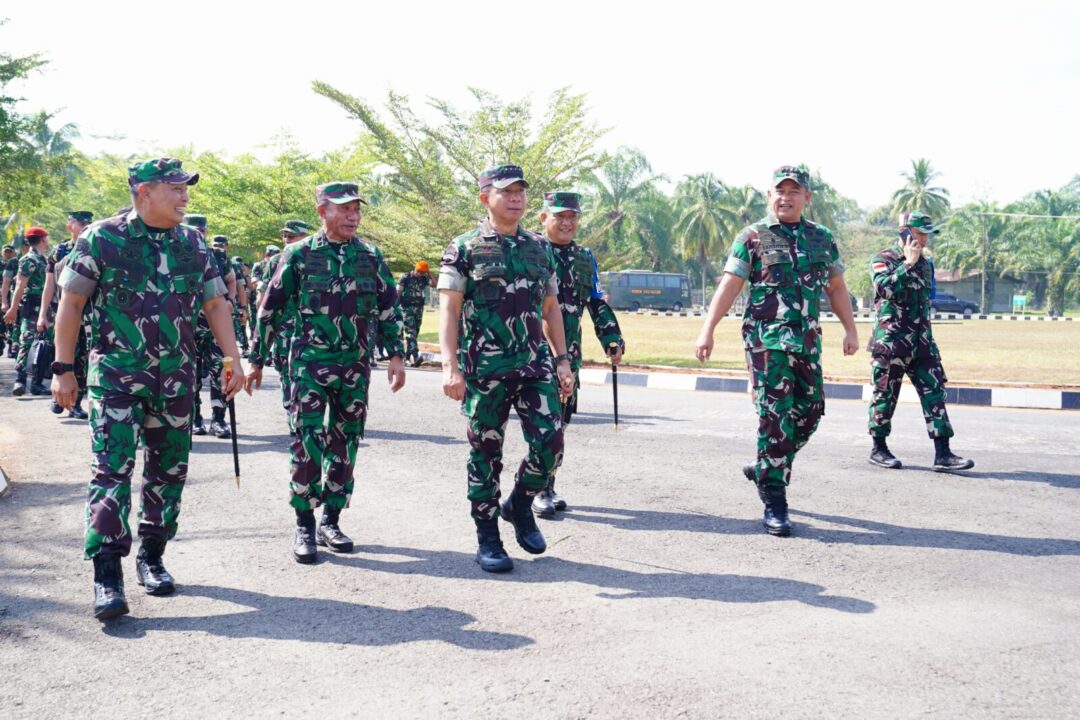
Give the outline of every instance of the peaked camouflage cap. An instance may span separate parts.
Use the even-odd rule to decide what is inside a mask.
[[[287,235],[305,235],[310,233],[312,228],[309,224],[302,220],[296,219],[285,221],[281,233]]]
[[[228,237],[224,235],[214,235],[211,241],[213,245],[228,245]]]
[[[916,229],[924,233],[928,234],[940,232],[940,228],[934,226],[930,216],[928,214],[920,212],[905,212],[900,214],[899,219],[899,227]]]
[[[91,223],[93,220],[93,213],[89,211],[70,211],[67,213],[69,218],[78,222],[85,224]]]
[[[775,169],[772,175],[772,181],[770,187],[775,188],[779,186],[784,180],[789,179],[794,181],[805,189],[810,190],[810,181],[809,174],[803,169],[796,166],[786,165]]]
[[[517,182],[522,183],[526,188],[530,185],[525,181],[523,171],[519,166],[510,164],[503,164],[485,169],[478,178],[478,183],[481,190],[491,186],[493,186],[498,189],[503,189]]]
[[[317,203],[320,204],[327,201],[339,205],[354,201],[359,200],[362,205],[368,203],[360,197],[358,186],[356,183],[341,181],[333,181],[318,186],[316,190],[316,195]]]
[[[544,193],[543,211],[554,213],[566,211],[572,211],[581,215],[580,194],[572,191],[556,191]]]
[[[14,244],[11,243],[5,244],[2,249],[5,252],[12,252],[16,249],[15,248]]]
[[[143,161],[130,166],[128,170],[129,185],[134,186],[142,183],[155,181],[164,183],[194,185],[199,181],[199,173],[192,174],[182,170],[182,161],[175,158],[163,157]]]
[[[184,215],[183,223],[199,230],[205,233],[208,227],[208,218],[204,215],[194,214]]]
[[[277,254],[280,252],[280,248],[273,244],[268,244],[265,249],[265,254],[268,256],[272,256]]]

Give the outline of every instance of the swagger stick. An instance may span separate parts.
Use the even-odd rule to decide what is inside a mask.
[[[617,352],[618,344],[614,342],[609,344],[609,355],[612,359],[612,380],[613,394],[614,416],[614,431],[617,432],[619,428],[618,403],[618,368],[614,361],[614,354]]]
[[[238,490],[240,486],[240,475],[239,458],[236,426],[235,403],[233,398],[228,401],[228,409],[231,428],[231,437],[234,465],[235,481]],[[223,359],[227,387],[229,385],[233,374],[233,360],[230,356]]]

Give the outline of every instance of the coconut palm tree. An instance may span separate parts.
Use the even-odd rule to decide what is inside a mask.
[[[999,215],[1002,210],[996,203],[980,202],[967,205],[958,211],[945,225],[940,239],[935,240],[933,249],[936,267],[947,267],[964,272],[970,269],[978,269],[980,273],[980,312],[989,313],[989,300],[993,293],[994,280],[999,275],[1002,261],[1007,251],[1007,218]]]
[[[905,181],[904,186],[894,192],[892,199],[894,215],[904,212],[923,212],[939,219],[946,214],[951,204],[948,190],[942,187],[935,187],[930,185],[940,174],[932,168],[929,160],[925,159],[912,160],[912,171],[900,173]]]
[[[651,166],[641,151],[627,147],[620,147],[615,154],[607,157],[598,169],[587,177],[586,184],[594,193],[580,235],[582,244],[592,248],[600,257],[625,253],[627,249],[628,238],[633,237],[637,223],[637,208],[656,192],[655,182],[664,177],[653,173]]]
[[[724,184],[710,172],[686,177],[676,188],[676,206],[678,213],[675,229],[684,258],[696,260],[700,267],[702,275],[703,302],[707,301],[705,293],[709,258],[723,255],[739,227],[740,217],[728,204],[728,191]]]

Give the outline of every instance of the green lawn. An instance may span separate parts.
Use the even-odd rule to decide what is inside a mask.
[[[934,324],[934,332],[950,382],[956,384],[995,382],[1026,383],[1056,386],[1080,387],[1080,321],[939,321]],[[629,315],[622,313],[619,320],[627,341],[626,363],[696,368],[702,367],[693,356],[695,341],[704,318]],[[851,357],[844,357],[841,350],[842,328],[837,322],[824,322],[823,365],[826,376],[868,380],[870,357],[864,350]],[[728,317],[717,327],[712,360],[704,366],[712,369],[745,370],[740,319]],[[585,359],[599,362],[603,360],[602,351],[593,334],[591,323],[585,320]],[[430,310],[425,316],[421,341],[437,343],[437,314]],[[860,344],[865,347],[872,326],[867,322],[858,322]]]

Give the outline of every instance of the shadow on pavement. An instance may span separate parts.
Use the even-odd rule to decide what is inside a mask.
[[[779,578],[703,573],[698,574],[657,566],[646,566],[664,571],[642,573],[605,566],[576,562],[546,555],[529,562],[515,558],[515,570],[507,575],[495,576],[484,573],[476,566],[473,555],[451,551],[436,551],[394,547],[364,545],[353,555],[325,555],[332,562],[370,570],[400,574],[419,574],[434,577],[481,581],[501,581],[527,583],[576,582],[605,589],[597,596],[614,600],[648,598],[680,598],[732,603],[750,603],[792,601],[843,612],[864,614],[876,610],[875,604],[860,599],[826,594],[824,587],[810,583]],[[406,559],[383,560],[370,558],[374,555],[391,555]]]
[[[674,423],[688,421],[685,419],[654,415],[629,415],[620,413],[619,418],[620,425],[639,425],[650,426],[662,422]],[[614,422],[612,413],[575,413],[572,417],[570,425],[610,425]],[[647,421],[658,421],[656,422],[645,422]]]
[[[481,650],[510,650],[533,644],[533,640],[525,636],[463,628],[477,619],[467,613],[440,607],[426,607],[407,610],[398,610],[326,599],[278,596],[232,588],[183,584],[178,593],[247,606],[250,610],[219,615],[203,615],[188,617],[122,617],[103,626],[103,631],[114,638],[143,638],[149,632],[201,632],[226,638],[255,638],[275,640],[292,640],[319,643],[383,646],[419,641],[440,640],[462,648]]]
[[[1022,470],[1018,471],[984,472],[974,471],[965,471],[957,474],[958,476],[989,480],[1019,481],[1044,483],[1054,487],[1059,487],[1073,489],[1080,489],[1080,475],[1074,474],[1064,474]]]
[[[439,445],[462,445],[467,444],[465,440],[461,438],[452,436],[410,433],[375,430],[366,430],[364,437],[364,441],[421,441]]]
[[[829,543],[846,543],[858,545],[873,545],[960,550],[977,550],[1024,556],[1080,556],[1080,541],[1072,540],[996,535],[954,530],[915,528],[877,522],[869,520],[830,515],[792,509],[791,514],[837,525],[848,525],[858,531],[820,528],[805,524],[797,524],[792,536]]]

